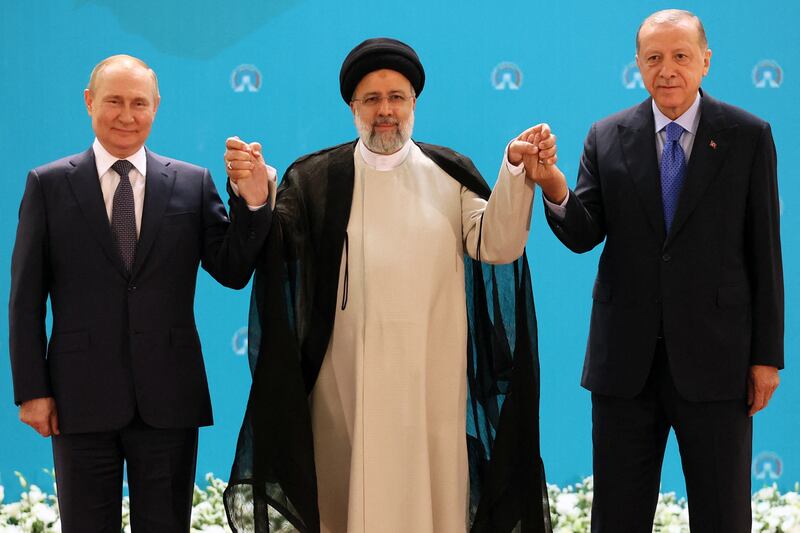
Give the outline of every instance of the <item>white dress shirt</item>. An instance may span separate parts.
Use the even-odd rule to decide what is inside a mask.
[[[652,106],[655,120],[656,146],[657,157],[660,164],[664,145],[666,138],[666,127],[670,122],[675,122],[681,126],[685,130],[680,138],[679,142],[685,154],[685,158],[687,165],[689,160],[700,119],[699,107],[701,102],[701,97],[698,91],[695,101],[683,114],[673,121],[661,112],[653,99]]]
[[[97,171],[99,177],[101,189],[110,224],[112,218],[113,200],[116,189],[120,181],[120,175],[110,167],[119,159],[108,152],[96,138],[92,147],[94,152]],[[129,177],[133,192],[137,238],[140,233],[145,192],[146,172],[146,155],[145,148],[141,147],[138,151],[125,159],[134,165],[129,173]]]

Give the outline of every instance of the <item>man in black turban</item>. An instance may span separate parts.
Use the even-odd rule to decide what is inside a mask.
[[[251,310],[249,343],[253,384],[225,502],[233,530],[268,531],[268,506],[277,511],[301,531],[346,533],[385,532],[542,532],[550,529],[538,434],[538,365],[536,327],[526,254],[535,177],[546,187],[556,156],[555,138],[544,123],[528,129],[507,146],[494,191],[489,188],[469,159],[449,149],[411,140],[416,102],[426,79],[419,57],[406,43],[381,37],[360,43],[345,59],[340,74],[341,94],[352,110],[360,139],[301,157],[287,171],[276,193],[270,234],[257,269]],[[224,154],[232,181],[268,172],[259,151],[232,137]]]
[[[349,104],[356,86],[366,75],[374,71],[385,69],[393,70],[403,75],[410,83],[417,97],[421,94],[425,81],[425,74],[421,63],[415,51],[406,44],[394,39],[386,38],[373,38],[365,41],[354,48],[344,60],[340,73],[340,91],[345,102]]]

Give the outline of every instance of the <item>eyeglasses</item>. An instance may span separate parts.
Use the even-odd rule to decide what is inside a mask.
[[[403,106],[416,97],[413,95],[408,96],[398,93],[394,93],[387,96],[370,95],[363,98],[353,98],[351,102],[359,102],[367,108],[378,108],[383,102],[385,100],[391,108],[398,108]]]

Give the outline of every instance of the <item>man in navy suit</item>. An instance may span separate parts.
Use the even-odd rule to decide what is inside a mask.
[[[554,167],[541,178],[548,222],[557,237],[572,251],[584,253],[605,240],[593,293],[593,306],[582,384],[592,392],[594,465],[593,533],[650,533],[657,500],[663,452],[670,428],[675,430],[686,480],[691,531],[737,533],[751,530],[750,475],[753,415],[766,406],[779,381],[778,370],[783,367],[783,287],[775,149],[769,124],[742,110],[716,100],[699,88],[712,57],[700,19],[687,11],[667,10],[650,15],[637,31],[637,63],[651,99],[595,123],[587,136],[575,191],[568,190],[563,174]]]
[[[63,532],[118,532],[120,528],[123,464],[127,462],[133,531],[184,532],[189,530],[197,444],[198,427],[212,424],[211,404],[193,309],[196,278],[199,264],[224,286],[239,288],[246,286],[269,227],[270,209],[266,208],[268,183],[240,179],[227,214],[207,169],[157,155],[144,147],[160,101],[155,73],[143,61],[125,55],[109,57],[94,68],[84,98],[96,137],[91,149],[31,170],[20,207],[18,231],[13,254],[10,305],[10,349],[15,397],[21,420],[52,441]],[[48,346],[45,324],[47,298],[52,303],[52,330]],[[251,145],[252,161],[238,161],[244,168],[260,157],[260,146]]]

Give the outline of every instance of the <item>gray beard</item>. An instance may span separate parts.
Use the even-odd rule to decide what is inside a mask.
[[[384,155],[388,155],[399,151],[412,135],[414,120],[413,111],[406,122],[398,121],[398,129],[394,132],[379,133],[374,130],[374,125],[364,123],[357,112],[355,115],[355,123],[359,134],[359,138],[368,149],[373,152]]]

